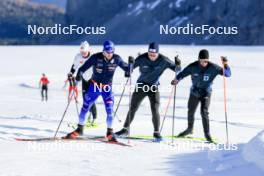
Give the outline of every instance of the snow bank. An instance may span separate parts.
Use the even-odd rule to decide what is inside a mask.
[[[264,170],[264,135],[264,130],[263,130],[255,137],[248,142],[245,146],[243,150],[243,157],[246,161],[251,162],[255,164],[260,168],[263,170]]]

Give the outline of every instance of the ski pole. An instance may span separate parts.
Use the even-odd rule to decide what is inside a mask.
[[[117,105],[116,109],[114,113],[114,117],[116,117],[120,123],[122,122],[121,119],[118,118],[118,116],[116,116],[118,110],[123,96],[125,91],[125,89],[129,81],[129,79],[128,77],[124,87],[123,88],[120,98]]]
[[[227,145],[229,144],[229,140],[228,127],[228,122],[227,118],[228,120],[227,113],[227,88],[226,83],[227,85],[226,81],[225,72],[225,68],[224,63],[222,63],[223,65],[223,79],[224,95],[224,105],[225,119],[226,131],[226,135]]]
[[[70,101],[69,99],[65,110],[60,121],[58,126],[54,135],[54,140],[56,137],[58,132],[61,125],[63,121],[65,116],[70,104],[71,100],[73,96],[73,93],[70,98]]]
[[[129,82],[129,116],[128,114],[129,118],[129,121],[128,119],[129,123],[130,125],[131,119],[131,95],[132,97],[131,92],[131,88],[132,80],[130,77]],[[128,143],[130,143],[130,138],[129,140],[130,136],[130,126],[129,124],[128,131]]]
[[[169,98],[168,103],[167,103],[163,118],[162,123],[160,130],[160,134],[161,133],[164,125],[165,120],[167,116],[168,108],[169,110],[169,105],[170,105],[173,93],[174,87],[172,87]]]
[[[174,126],[175,122],[175,115],[176,101],[176,89],[177,85],[175,83],[174,87],[174,91],[173,89],[174,94],[173,99],[174,97],[173,106],[173,112],[172,127],[172,145],[174,142],[174,128],[175,124]],[[178,59],[178,54],[175,58],[175,66]],[[175,78],[176,80],[177,73],[176,69],[175,72]]]
[[[91,121],[92,114],[89,110],[87,121],[90,123]]]
[[[75,101],[76,106],[77,116],[79,116],[79,111],[77,98],[76,96]]]
[[[173,90],[174,94],[173,98],[174,96],[173,107],[173,112],[172,127],[172,145],[174,142],[174,128],[175,124],[174,126],[175,122],[175,115],[176,101],[176,85],[174,85],[174,89]]]
[[[131,91],[132,81],[132,75],[134,60],[134,58],[130,56],[128,59],[129,61],[128,60],[129,66],[129,73],[130,71],[129,76],[129,80],[128,78],[129,82],[129,112],[128,117],[129,115],[128,122],[129,120],[128,133],[128,143],[130,143],[130,138],[129,140],[130,136],[130,130],[131,114],[131,101],[132,97],[131,99],[132,95]]]

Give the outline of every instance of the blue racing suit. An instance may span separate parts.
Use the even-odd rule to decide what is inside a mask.
[[[130,68],[127,63],[124,62],[119,55],[115,54],[114,54],[112,59],[108,60],[104,57],[102,51],[91,56],[88,61],[86,61],[84,65],[78,70],[77,77],[78,77],[88,69],[92,67],[93,67],[93,73],[88,90],[85,94],[83,105],[79,116],[79,125],[84,125],[86,122],[86,114],[99,96],[101,95],[103,99],[104,102],[107,115],[107,128],[112,128],[113,119],[113,115],[114,97],[112,90],[112,81],[115,71],[118,66],[122,68],[125,72],[130,73]]]

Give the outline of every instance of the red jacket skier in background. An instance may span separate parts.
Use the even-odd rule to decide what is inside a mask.
[[[44,73],[43,73],[41,78],[39,82],[39,86],[41,89],[41,100],[44,101],[44,97],[47,102],[48,98],[48,84],[50,83],[48,79]]]

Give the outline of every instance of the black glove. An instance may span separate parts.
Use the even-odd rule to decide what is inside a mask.
[[[181,64],[181,60],[177,57],[179,56],[175,56],[174,60],[175,58],[175,64],[176,66],[180,66]]]
[[[76,78],[75,77],[76,81],[80,81],[81,79],[81,75],[80,74],[75,76],[77,77]]]
[[[223,62],[228,62],[228,61],[227,57],[221,56],[222,63]]]
[[[128,78],[132,75],[131,74],[128,70],[126,73],[125,71],[125,77]]]
[[[221,56],[221,60],[224,67],[226,68],[228,65],[228,61],[227,57]]]
[[[72,73],[70,73],[72,72],[68,73],[67,77],[69,78],[73,77]]]
[[[133,65],[135,61],[135,60],[133,56],[129,56],[128,59],[128,71],[125,72],[125,77],[130,77],[133,70]]]
[[[74,74],[75,73],[74,64],[73,64],[71,68],[70,73]]]
[[[128,63],[130,64],[134,64],[135,60],[133,56],[129,56],[128,59]]]

